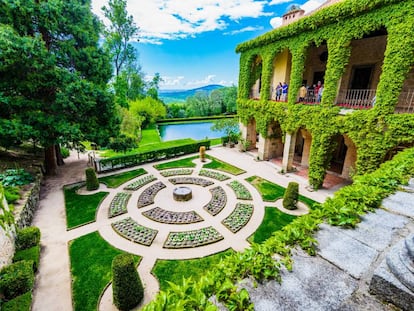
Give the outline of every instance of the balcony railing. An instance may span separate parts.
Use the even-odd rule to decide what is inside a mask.
[[[335,103],[337,105],[345,108],[356,109],[369,109],[373,107],[375,103],[376,89],[346,89],[339,91]]]
[[[411,90],[407,91],[403,91],[400,95],[398,103],[395,109],[396,114],[397,113],[414,113],[414,90]]]

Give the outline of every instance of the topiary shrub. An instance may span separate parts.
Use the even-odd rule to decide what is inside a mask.
[[[17,262],[25,260],[28,261],[32,261],[33,263],[33,268],[34,272],[36,272],[38,268],[40,257],[40,247],[41,246],[37,245],[30,248],[16,251],[13,258],[13,262]]]
[[[200,158],[201,162],[205,162],[205,153],[206,147],[204,146],[200,146],[199,150],[200,156]]]
[[[113,304],[120,310],[130,310],[139,304],[143,298],[144,294],[144,291],[142,283],[138,273],[134,265],[133,256],[129,254],[120,254],[113,259],[112,266],[112,272],[113,278],[112,282],[113,290]]]
[[[4,304],[0,306],[2,311],[27,311],[31,310],[32,294],[31,292],[28,292],[24,294],[4,303]]]
[[[283,199],[283,207],[289,210],[292,210],[297,209],[297,205],[299,194],[299,187],[298,183],[294,182],[289,182],[288,186],[285,192]]]
[[[22,250],[31,248],[40,244],[40,232],[39,228],[35,227],[27,227],[20,230],[18,230],[16,235],[15,244],[16,250]]]
[[[99,188],[99,182],[94,169],[92,168],[88,168],[85,170],[86,178],[86,187],[88,191],[90,191],[95,190]]]
[[[32,290],[34,282],[33,261],[19,261],[3,268],[0,272],[0,296],[3,296],[6,300],[10,300],[16,297],[28,292]]]

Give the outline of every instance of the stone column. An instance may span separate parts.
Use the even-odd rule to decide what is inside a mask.
[[[258,152],[258,158],[261,160],[268,160],[269,153],[268,155],[269,149],[269,139],[264,138],[260,133],[259,136],[259,141],[255,144],[257,144]]]
[[[300,132],[302,136],[304,139],[303,151],[302,152],[301,166],[308,167],[309,165],[310,147],[311,149],[312,138],[311,134],[307,131],[302,129]]]
[[[292,170],[292,166],[294,157],[295,146],[296,142],[296,132],[292,134],[286,133],[286,135],[284,147],[283,159],[282,164],[282,168],[284,172],[288,172]]]
[[[343,168],[341,175],[341,177],[345,178],[346,179],[350,179],[350,174],[355,168],[355,164],[357,157],[356,147],[352,140],[346,135],[344,135],[344,142],[347,147],[347,151],[345,157]]]

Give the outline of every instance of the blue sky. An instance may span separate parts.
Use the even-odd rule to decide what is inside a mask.
[[[237,85],[238,81],[239,61],[239,54],[234,53],[236,46],[240,43],[254,38],[280,25],[282,16],[290,5],[295,4],[299,5],[308,13],[326,1],[323,0],[213,0],[127,0],[127,8],[129,15],[133,16],[135,22],[140,29],[139,36],[139,41],[135,46],[139,54],[139,61],[148,79],[158,72],[164,81],[160,85],[160,89],[192,89],[210,84]],[[92,0],[93,11],[105,22],[101,8],[107,4],[108,0]]]

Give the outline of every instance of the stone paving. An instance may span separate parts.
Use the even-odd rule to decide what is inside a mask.
[[[248,280],[242,285],[248,289],[256,310],[265,311],[284,310],[396,310],[395,306],[383,303],[374,295],[370,294],[369,287],[373,275],[380,275],[382,279],[379,287],[384,289],[386,279],[390,280],[392,276],[388,268],[384,266],[384,259],[393,248],[395,244],[399,245],[408,236],[414,232],[413,214],[414,210],[414,191],[408,192],[400,191],[383,201],[383,206],[374,213],[370,213],[364,216],[362,221],[356,229],[344,229],[323,224],[316,235],[319,249],[316,256],[312,257],[299,250],[295,250],[293,258],[294,263],[293,272],[282,271],[282,284],[273,281],[255,286]],[[414,293],[401,284],[399,285],[405,299],[404,310],[414,310]],[[411,188],[414,190],[414,181]],[[414,280],[412,276],[410,283]]]

